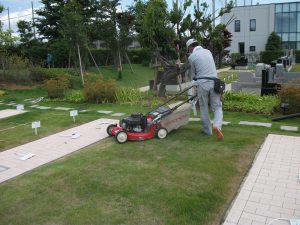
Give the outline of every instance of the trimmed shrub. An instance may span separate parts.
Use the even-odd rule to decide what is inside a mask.
[[[87,101],[94,103],[110,103],[115,102],[116,82],[115,80],[110,79],[106,81],[104,79],[100,78],[95,82],[91,83],[91,82],[86,83],[86,84],[84,88],[84,96]]]
[[[279,91],[279,97],[281,102],[284,103],[288,103],[289,105],[289,106],[287,110],[288,113],[299,113],[300,111],[300,79],[296,79],[287,84],[283,84],[282,83],[281,88]]]
[[[0,97],[4,96],[5,95],[5,91],[1,90],[0,91]]]
[[[66,90],[68,89],[70,84],[69,79],[65,76],[60,76],[62,77],[57,77],[57,78],[44,81],[44,85],[43,85],[47,92],[49,98],[63,98],[65,95]]]
[[[231,56],[231,62],[233,65],[236,61],[237,60],[241,58],[241,54],[239,53],[232,53]]]
[[[136,49],[132,49],[128,50],[128,56],[131,62],[132,63],[139,64],[143,64],[143,61],[147,61],[149,66],[149,63],[151,59],[151,50],[149,49],[143,48],[140,48]]]
[[[295,52],[296,58],[296,63],[300,63],[300,50],[296,50]]]
[[[253,113],[270,115],[275,112],[279,105],[279,100],[278,96],[274,96],[270,95],[266,96],[259,96],[255,94],[251,93],[237,92],[227,92],[224,94],[223,105],[224,111],[231,111],[242,112]]]
[[[284,55],[284,52],[281,50],[277,50],[275,51],[262,51],[260,54],[261,57],[260,58],[263,63],[269,64],[273,61],[278,59],[280,57]]]
[[[121,87],[123,88],[119,88],[116,92],[116,99],[117,103],[121,104],[126,103],[134,104],[138,104],[142,101],[143,97],[143,93],[138,90],[138,89],[131,87]]]

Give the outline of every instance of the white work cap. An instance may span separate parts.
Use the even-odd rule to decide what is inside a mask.
[[[191,44],[192,44],[196,42],[198,42],[198,41],[192,38],[190,39],[186,42],[187,49]]]

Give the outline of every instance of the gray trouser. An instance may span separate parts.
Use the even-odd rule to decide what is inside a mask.
[[[212,130],[209,113],[209,107],[208,109],[209,102],[214,115],[213,122],[213,126],[219,128],[221,131],[222,127],[223,114],[222,109],[222,103],[220,98],[220,94],[216,93],[214,90],[214,81],[210,80],[202,80],[197,82],[198,86],[197,87],[197,93],[199,100],[200,109],[201,115],[201,119],[203,130],[206,134],[210,135],[212,134]]]

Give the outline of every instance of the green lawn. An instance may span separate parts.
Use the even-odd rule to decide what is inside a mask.
[[[154,80],[154,69],[152,68],[143,66],[139,64],[132,64],[132,71],[129,64],[124,64],[123,67],[122,80],[118,80],[118,71],[114,68],[112,66],[100,67],[99,70],[95,67],[89,67],[84,76],[85,81],[93,81],[97,79],[102,76],[106,79],[113,79],[117,80],[117,85],[121,86],[140,87],[149,85],[149,80]],[[81,85],[81,78],[77,70],[77,76],[73,76],[72,79],[74,83],[75,87],[79,88]],[[68,69],[54,68],[50,70],[55,74],[59,75],[67,73],[70,73]]]
[[[300,64],[298,63],[292,66],[292,70],[289,72],[300,72]]]
[[[121,145],[116,143],[113,137],[108,138],[25,174],[0,184],[0,224],[109,224],[126,224],[130,225],[139,224],[175,224],[181,225],[220,224],[225,212],[229,206],[265,137],[270,133],[300,136],[300,132],[284,132],[279,129],[280,125],[300,126],[300,118],[296,118],[274,122],[272,128],[242,126],[237,123],[242,120],[264,122],[271,122],[272,118],[278,116],[270,116],[231,112],[224,112],[224,120],[232,122],[223,128],[225,139],[219,143],[214,136],[208,137],[201,132],[200,122],[192,122],[170,133],[166,139],[161,140],[155,139],[137,142],[128,142]],[[29,102],[25,106],[30,112],[20,115],[0,120],[0,152],[8,149],[40,138],[102,117],[109,118],[109,115],[98,114],[95,110],[111,110],[115,112],[124,112],[128,115],[135,112],[146,113],[151,109],[142,105],[92,104],[71,104],[53,102],[38,104],[56,107],[60,106],[92,110],[85,113],[80,113],[74,124],[69,112],[53,110],[41,110],[29,108]],[[35,89],[8,91],[4,97],[0,97],[0,101],[22,103],[24,99],[45,96],[45,92],[40,88]],[[134,85],[130,80],[135,80],[137,86],[147,85],[147,79],[151,77],[153,70],[140,67],[140,73],[137,65],[135,74],[131,74],[130,69],[128,75],[124,72],[124,76],[132,76],[128,81],[123,80],[121,86]],[[31,121],[40,120],[42,125],[36,136],[31,128]],[[5,105],[0,105],[0,109],[10,108]],[[140,81],[137,77],[138,73],[143,76]],[[110,77],[108,68],[105,76]]]
[[[273,123],[272,128],[252,127],[238,125],[239,120],[270,122],[272,117],[240,113],[224,113],[224,120],[232,122],[223,128],[225,140],[219,143],[214,136],[208,137],[200,132],[200,122],[192,122],[169,134],[168,138],[161,140],[155,139],[138,142],[128,142],[122,145],[116,143],[113,138],[108,138],[61,159],[43,166],[0,185],[0,224],[137,224],[220,224],[221,219],[233,198],[257,151],[268,133],[274,133],[292,135],[299,135],[299,132],[284,132],[279,130],[280,124],[295,125],[300,124],[299,118]],[[63,111],[30,109],[29,113],[0,120],[1,129],[36,120],[42,120],[42,127],[39,131],[39,135],[35,136],[29,125],[20,126],[1,133],[0,151],[37,139],[76,125],[102,117],[95,112],[82,113],[78,117],[75,125],[67,112]],[[54,103],[50,106],[70,106],[95,110],[112,110],[116,112],[146,112],[150,109],[137,105],[133,106],[108,104],[104,105],[96,105],[86,104],[78,105]],[[29,97],[31,91],[22,91],[23,96]],[[13,98],[9,95],[2,99],[7,100]],[[15,98],[21,94],[15,92]],[[7,107],[0,104],[2,109]]]

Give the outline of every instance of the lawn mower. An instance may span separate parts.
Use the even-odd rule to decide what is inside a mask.
[[[162,104],[153,110],[149,112],[144,115],[141,113],[133,113],[127,118],[122,119],[119,121],[119,125],[115,124],[112,124],[107,127],[107,132],[109,136],[115,136],[116,141],[119,143],[125,143],[127,140],[138,141],[149,139],[156,137],[160,139],[166,138],[169,132],[183,125],[187,124],[190,116],[190,111],[192,104],[196,97],[196,95],[191,96],[190,95],[186,101],[182,101],[168,106],[166,104],[175,99],[189,90],[194,87],[192,86],[185,89],[178,93],[173,97]]]

